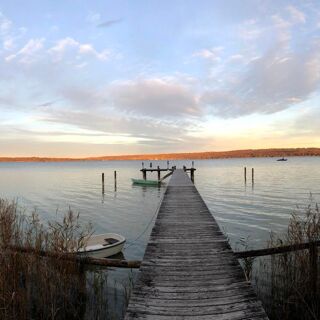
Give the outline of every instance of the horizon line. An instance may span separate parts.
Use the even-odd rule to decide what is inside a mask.
[[[242,149],[219,151],[172,152],[164,153],[148,153],[134,154],[112,155],[106,155],[82,157],[74,157],[70,156],[62,157],[40,156],[0,156],[0,162],[13,161],[29,162],[46,161],[83,161],[106,160],[167,160],[190,159],[233,158],[264,157],[291,156],[320,156],[320,147],[298,147],[296,148],[276,148],[254,149]]]

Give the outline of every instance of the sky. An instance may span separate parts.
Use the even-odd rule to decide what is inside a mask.
[[[231,150],[253,148],[320,147],[320,1],[256,0],[94,0],[87,1],[76,0],[0,0],[0,156],[32,156],[73,157],[149,153]]]

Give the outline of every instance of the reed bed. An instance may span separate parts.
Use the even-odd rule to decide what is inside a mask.
[[[311,264],[309,250],[302,250],[255,259],[254,266],[252,259],[243,262],[247,276],[254,275],[251,279],[257,290],[258,295],[262,302],[271,320],[285,320],[289,319],[294,320],[315,320],[320,319],[320,285],[319,258],[320,248],[318,247],[317,263],[318,273],[317,280],[313,279],[310,264]],[[285,233],[281,235],[271,234],[270,240],[268,244],[270,248],[274,247],[304,243],[320,240],[320,213],[318,205],[313,203],[304,208],[297,208],[292,215],[287,229]]]
[[[39,217],[35,212],[29,216],[20,211],[16,202],[10,202],[0,199],[0,319],[8,320],[25,319],[53,319],[57,320],[70,319],[119,319],[117,312],[110,308],[110,295],[113,301],[118,299],[119,292],[108,293],[108,270],[87,270],[75,260],[64,260],[59,257],[84,247],[88,238],[93,233],[91,224],[81,225],[79,221],[79,215],[69,209],[61,221],[52,221],[45,225],[40,221]],[[55,258],[41,257],[38,253],[43,250],[57,254]],[[124,297],[120,297],[125,305],[127,291],[130,290],[130,282],[123,285],[123,293]],[[22,253],[12,249],[16,247],[23,247],[33,249],[31,253]],[[124,309],[123,304],[120,308]]]

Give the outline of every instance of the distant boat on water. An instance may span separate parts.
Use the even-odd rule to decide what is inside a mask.
[[[289,159],[282,157],[284,158],[277,159],[277,161],[287,161]]]

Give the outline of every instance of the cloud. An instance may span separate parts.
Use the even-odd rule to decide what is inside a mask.
[[[122,20],[121,18],[102,21],[102,18],[100,13],[92,12],[90,12],[87,17],[86,20],[91,24],[99,28],[108,28],[112,26],[121,22],[122,22]]]
[[[240,54],[234,54],[232,55],[228,58],[228,62],[231,63],[242,63],[246,61],[246,59],[244,55]]]
[[[300,135],[304,135],[315,136],[319,139],[320,139],[320,128],[319,124],[320,114],[320,109],[313,108],[311,109],[309,108],[298,114],[297,118],[295,120],[292,124],[290,130],[291,128],[290,134]]]
[[[320,88],[320,62],[319,45],[314,45],[311,51],[300,53],[288,52],[285,47],[272,49],[266,54],[248,64],[246,71],[236,75],[238,79],[235,84],[225,83],[224,87],[213,90],[209,90],[203,95],[201,100],[211,112],[222,117],[230,117],[239,116],[252,113],[265,113],[265,114],[277,112],[307,99]]]
[[[91,55],[102,61],[108,60],[111,54],[109,50],[104,50],[100,52],[96,51],[91,44],[79,44],[79,53],[82,54],[86,54]]]
[[[305,14],[301,11],[299,10],[295,7],[291,5],[287,7],[287,11],[289,12],[291,19],[293,23],[304,23],[306,22],[306,18]]]
[[[115,19],[113,20],[109,20],[102,22],[98,24],[97,23],[97,27],[102,28],[107,28],[119,23],[122,22],[122,19]]]
[[[29,63],[33,62],[36,58],[38,52],[42,49],[43,49],[43,46],[45,39],[43,38],[39,39],[30,39],[17,53],[10,55],[5,58],[6,61],[9,62],[17,58],[19,58],[20,63]]]
[[[36,105],[39,107],[50,107],[54,105],[55,103],[59,101],[59,99],[57,99],[53,100],[47,101],[43,103]]]
[[[201,112],[201,111],[198,105],[197,97],[191,88],[172,80],[167,80],[159,78],[151,78],[132,81],[120,82],[113,84],[110,89],[110,96],[112,100],[112,104],[117,107],[133,114],[137,114],[150,116],[171,117],[182,116],[180,115],[198,116]]]
[[[66,38],[58,40],[56,43],[56,45],[49,49],[49,52],[56,53],[60,55],[64,53],[68,48],[75,48],[79,46],[79,44],[77,41],[70,37],[66,37]]]
[[[13,24],[11,20],[9,20],[0,10],[0,38],[2,41],[3,48],[6,50],[9,50],[13,48],[14,46],[14,38],[11,34]]]
[[[303,44],[298,36],[292,37],[293,31],[298,32],[294,27],[298,24],[305,23],[306,19],[305,15],[294,7],[290,6],[285,9],[290,15],[285,18],[279,14],[270,16],[270,24],[262,27],[254,20],[250,20],[241,25],[244,31],[243,38],[252,39],[259,34],[260,38],[251,43],[250,54],[257,50],[255,59],[249,59],[247,54],[240,52],[226,60],[221,60],[228,63],[220,63],[218,73],[214,74],[214,79],[208,79],[206,84],[207,90],[202,94],[199,104],[205,107],[206,111],[220,117],[227,118],[238,117],[254,113],[265,114],[271,114],[291,107],[311,98],[320,89],[320,41],[314,38],[303,39]],[[260,44],[265,38],[268,42],[263,52]],[[258,30],[259,32],[251,34],[251,30]],[[242,66],[237,62],[245,62]],[[299,45],[299,51],[295,48]],[[263,32],[267,30],[271,32]]]
[[[181,119],[174,121],[153,119],[146,117],[141,117],[123,116],[100,112],[67,110],[61,111],[51,110],[39,117],[40,121],[71,125],[77,128],[105,134],[110,134],[147,139],[151,141],[161,141],[165,139],[172,141],[177,141],[186,135],[187,135],[189,129],[193,128],[195,124]]]
[[[4,35],[4,34],[8,33],[12,26],[12,21],[10,20],[0,11],[0,35]]]
[[[260,37],[263,31],[263,28],[260,27],[255,19],[251,19],[244,22],[244,23],[240,25],[238,33],[240,37],[241,38],[247,41],[250,41],[255,40]]]
[[[65,86],[60,88],[59,89],[58,94],[65,100],[70,108],[79,109],[94,109],[96,110],[102,107],[107,108],[107,99],[108,95],[106,91],[93,87],[88,86],[88,87],[83,86],[77,87],[79,86]]]
[[[203,49],[199,51],[196,51],[193,55],[193,57],[200,57],[214,62],[218,62],[222,59],[220,59],[220,55],[224,48],[222,47],[214,47],[216,48],[207,49]]]
[[[98,13],[94,12],[90,12],[87,16],[86,20],[90,23],[95,24],[96,24],[100,21],[101,17],[102,16]]]
[[[66,37],[66,38],[61,39],[56,42],[55,46],[52,47],[47,51],[51,54],[58,60],[60,60],[63,58],[64,54],[70,50],[75,50],[76,54],[93,56],[99,60],[103,61],[108,60],[111,54],[109,50],[106,49],[101,51],[100,52],[95,49],[92,44],[85,43],[83,44],[70,37]]]

